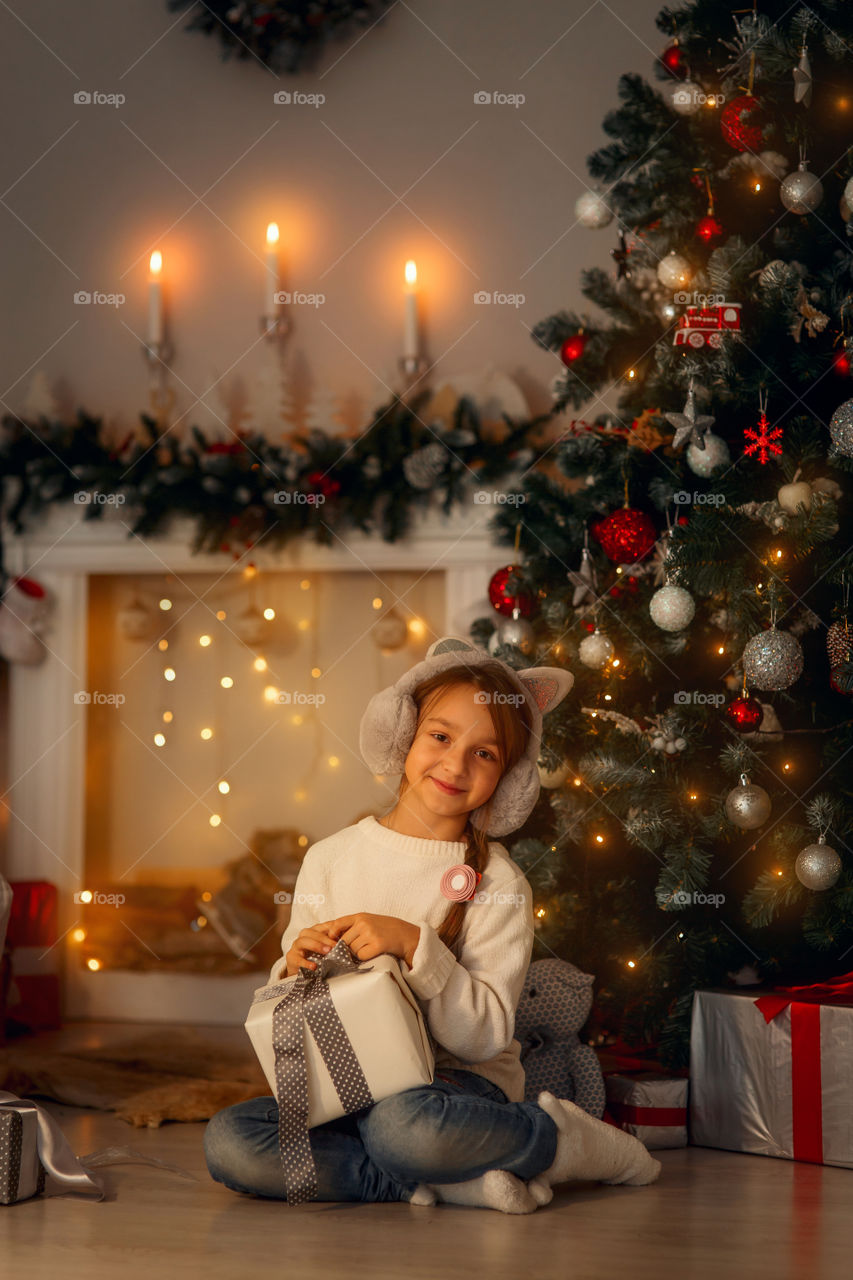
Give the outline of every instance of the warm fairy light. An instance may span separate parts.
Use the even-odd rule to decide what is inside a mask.
[[[581,786],[582,784],[582,780],[578,777],[577,776],[574,780],[574,785],[577,786]]]
[[[752,188],[754,193],[758,194],[761,190],[761,183],[758,179],[754,180]]]
[[[634,380],[636,377],[636,370],[632,366],[627,372],[625,377],[629,380]]]
[[[168,681],[174,681],[176,677],[176,673],[173,667],[166,667],[163,672],[164,678]]]
[[[836,106],[839,111],[848,111],[850,104],[850,100],[845,97],[841,97],[836,101]]]
[[[301,580],[300,585],[300,590],[306,590],[310,589],[311,583],[310,579],[305,579]]]
[[[208,647],[212,642],[212,637],[207,634],[202,634],[199,638],[199,643],[201,647]]]
[[[265,701],[273,703],[278,701],[278,690],[275,686],[269,685],[264,688],[263,695]]]
[[[70,936],[73,941],[78,943],[84,941],[87,935],[86,930],[80,927],[73,929]]]
[[[265,619],[270,621],[275,619],[276,614],[274,608],[268,607],[263,610],[263,616]]]
[[[233,679],[229,676],[225,676],[220,679],[220,684],[222,688],[228,689],[232,688],[234,683]]]
[[[614,668],[619,666],[620,664],[620,659],[618,658],[613,659],[613,660],[611,664]]]
[[[172,607],[172,601],[167,598],[162,598],[159,602],[159,607],[163,612],[169,611]]]
[[[782,869],[776,869],[775,873],[778,877],[782,877],[784,873]]]
[[[597,711],[592,711],[591,714],[592,718],[596,718],[597,716]]]
[[[310,625],[310,620],[304,618],[299,620],[297,626],[300,631],[305,631],[309,629]]]
[[[304,721],[304,717],[299,713],[294,713],[291,717],[291,723],[297,726],[301,725]]]
[[[230,791],[230,785],[227,781],[223,780],[218,783],[218,789],[221,794],[228,794]]]
[[[335,756],[330,756],[328,759],[328,764],[334,768],[338,766],[340,762],[339,758]]]
[[[256,577],[258,572],[257,568],[254,564],[246,565],[243,570],[243,574],[244,578],[249,579]]]
[[[787,772],[791,770],[793,766],[791,762],[786,761],[783,765],[783,771]]]
[[[315,667],[311,671],[311,676],[314,678],[319,678],[322,674],[321,668]]]
[[[90,971],[97,971],[101,969],[102,965],[100,960],[94,957],[92,957],[87,960],[87,966]]]
[[[254,659],[253,666],[256,671],[261,672],[265,671],[267,668],[267,662],[264,658],[259,656]]]
[[[725,654],[725,648],[723,645],[719,645],[717,649],[718,654],[721,655]]]
[[[201,901],[207,902],[212,900],[212,895],[210,891],[204,891],[201,895]]]
[[[165,745],[166,739],[164,734],[159,732],[154,735],[154,741],[155,745],[160,746]]]
[[[93,893],[89,890],[84,890],[80,892],[79,897],[80,902],[86,904],[91,903],[93,899]]]
[[[209,819],[209,825],[214,828],[218,827],[221,823],[222,819],[219,814],[212,814]]]
[[[685,936],[683,932],[680,930],[677,934],[677,939],[679,940],[683,940]]]
[[[544,917],[546,913],[544,908],[541,907],[536,910],[536,917],[540,918]]]
[[[783,550],[777,548],[774,553],[777,560],[781,559],[783,556]]]
[[[221,621],[223,621],[226,619],[227,615],[226,611],[222,610],[218,610],[216,614],[216,618]]]
[[[688,795],[688,799],[692,801],[698,800],[698,794],[695,792],[689,792]]]
[[[165,711],[162,716],[163,723],[171,723],[173,720],[173,713],[170,711]]]
[[[372,601],[372,606],[374,610],[378,610],[382,608],[383,604],[383,600],[379,597],[375,597]]]
[[[408,620],[407,626],[410,636],[416,639],[420,639],[426,634],[426,625],[422,619],[416,617]],[[559,646],[556,646],[555,653],[559,652]]]
[[[304,835],[299,835],[297,842],[300,847],[305,847],[308,843],[308,837]]]
[[[605,694],[604,697],[604,701],[608,701],[612,700],[612,696],[609,694]]]
[[[295,800],[300,801],[304,800],[307,794],[304,788],[298,788],[293,794]]]
[[[206,741],[210,740],[213,736],[213,730],[208,727],[203,727],[200,732],[200,737]]]
[[[600,844],[604,843],[604,836],[600,834],[596,834],[595,838],[596,842]]]
[[[195,923],[198,928],[204,928],[207,924],[207,919],[204,915],[200,915],[196,918]]]
[[[632,969],[636,967],[636,964],[634,960],[631,960],[627,961],[627,967],[631,968]]]
[[[169,641],[163,637],[158,643],[158,647],[160,651],[164,651],[168,649],[169,645]]]

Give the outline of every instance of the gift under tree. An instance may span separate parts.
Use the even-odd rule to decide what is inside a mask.
[[[494,518],[512,563],[490,583],[496,614],[474,625],[475,638],[515,665],[563,663],[576,673],[578,695],[550,718],[540,763],[546,793],[510,851],[533,885],[542,952],[566,956],[598,979],[593,1029],[600,1037],[653,1042],[668,1065],[686,1064],[692,991],[701,986],[814,981],[848,969],[853,933],[853,670],[849,618],[853,555],[850,503],[853,462],[853,147],[853,8],[842,3],[769,3],[735,14],[715,0],[702,0],[658,15],[663,48],[650,80],[626,74],[619,85],[620,106],[603,121],[611,142],[589,157],[590,188],[579,196],[574,216],[588,233],[614,237],[613,270],[586,269],[581,291],[598,309],[593,317],[563,310],[537,324],[533,337],[556,356],[555,407],[566,422],[549,474],[529,473],[521,502]]]

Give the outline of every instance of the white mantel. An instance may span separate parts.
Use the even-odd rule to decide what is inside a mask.
[[[191,553],[194,521],[175,518],[167,535],[143,539],[130,535],[130,514],[110,507],[101,520],[84,520],[85,506],[57,505],[20,537],[4,529],[7,569],[12,575],[32,575],[51,592],[54,603],[44,662],[35,668],[13,663],[10,669],[8,843],[4,872],[8,880],[47,879],[59,887],[60,935],[75,925],[73,894],[84,880],[84,782],[86,751],[86,708],[74,704],[73,693],[87,687],[88,576],[96,574],[124,574],[238,572],[249,558],[263,571],[374,571],[445,571],[445,633],[459,629],[459,615],[483,597],[490,575],[512,557],[487,532],[495,507],[468,502],[455,507],[449,517],[434,509],[416,512],[410,535],[395,544],[349,531],[324,547],[303,536],[276,551],[259,544],[238,563],[230,553]],[[65,990],[66,1016],[160,1020],[242,1023],[252,990],[267,976],[256,974],[238,978],[212,978],[181,973],[77,972],[69,965]],[[210,998],[211,984],[216,983],[216,1001]]]

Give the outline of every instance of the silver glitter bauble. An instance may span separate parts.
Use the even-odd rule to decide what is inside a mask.
[[[692,273],[689,263],[685,258],[674,251],[672,251],[659,261],[657,268],[657,277],[665,287],[677,290],[684,288],[690,281]]]
[[[692,115],[698,112],[707,101],[707,96],[699,84],[689,80],[685,80],[666,86],[662,92],[671,109],[680,115]]]
[[[746,682],[751,687],[762,690],[779,690],[787,688],[799,678],[803,669],[803,652],[798,640],[787,631],[778,631],[773,627],[751,639],[744,648],[741,661]]]
[[[578,654],[580,661],[590,668],[599,668],[605,665],[612,657],[614,653],[614,645],[608,636],[596,629],[593,633],[587,636],[579,645]]]
[[[607,226],[613,219],[613,210],[602,195],[593,191],[587,191],[578,198],[575,204],[575,216],[582,225],[590,229],[599,229]]]
[[[808,170],[806,162],[802,161],[797,170],[787,176],[780,185],[780,199],[787,209],[796,214],[803,215],[814,211],[819,205],[823,197],[823,186],[818,177]]]
[[[535,633],[531,624],[521,616],[518,610],[514,610],[512,616],[500,619],[492,636],[489,643],[490,652],[495,653],[500,646],[514,646],[526,655],[532,653],[535,646]]]
[[[801,850],[796,859],[795,870],[797,877],[804,886],[812,890],[821,891],[832,887],[837,880],[841,870],[842,862],[837,852],[830,846],[826,844],[825,836],[821,835],[816,844],[812,844]]]
[[[649,613],[654,623],[663,630],[674,632],[683,630],[692,620],[695,613],[695,603],[691,595],[684,589],[675,585],[665,585],[655,592],[649,603]]]
[[[767,821],[771,811],[771,801],[769,795],[762,787],[750,784],[746,774],[741,774],[740,784],[728,793],[724,805],[727,818],[736,826],[742,829],[750,830],[760,826]]]
[[[838,407],[831,418],[830,425],[830,432],[836,450],[844,455],[853,457],[853,400],[849,400]]]
[[[567,778],[571,770],[568,762],[564,762],[553,769],[548,769],[541,765],[537,766],[541,785],[544,789],[555,789],[562,785]]]
[[[853,178],[850,178],[845,186],[842,199],[850,212],[853,212]]]
[[[730,464],[730,453],[726,441],[712,432],[706,432],[704,436],[705,449],[701,449],[695,444],[689,445],[686,452],[686,457],[688,465],[694,473],[704,478],[708,477],[716,466]]]

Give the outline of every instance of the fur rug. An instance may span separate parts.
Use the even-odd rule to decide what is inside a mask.
[[[24,1097],[40,1095],[66,1104],[112,1111],[133,1126],[157,1127],[167,1121],[202,1122],[223,1108],[256,1096],[269,1096],[270,1089],[250,1046],[230,1047],[193,1028],[167,1027],[161,1032],[148,1032],[96,1049],[84,1049],[69,1053],[51,1051],[34,1043],[8,1044],[0,1050],[0,1088]]]

